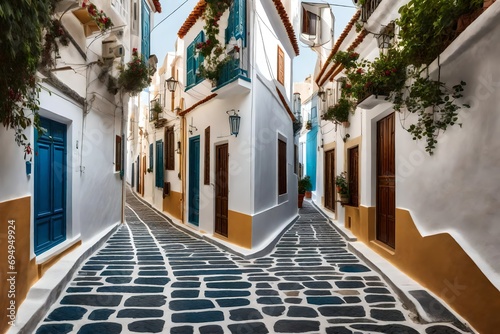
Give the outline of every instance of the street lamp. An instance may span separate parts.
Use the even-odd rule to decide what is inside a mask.
[[[179,82],[172,77],[170,77],[170,78],[166,80],[167,88],[172,94],[176,89],[176,87],[178,83]]]
[[[229,115],[230,134],[233,135],[237,136],[239,132],[240,122],[241,117],[236,113],[240,110],[236,111],[233,109],[230,110],[225,112]],[[231,112],[233,112],[233,114],[228,114]]]

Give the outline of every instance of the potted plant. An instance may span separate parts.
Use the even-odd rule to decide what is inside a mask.
[[[312,123],[309,119],[306,123],[305,129],[306,128],[307,130],[311,130],[312,128]]]
[[[342,96],[335,105],[328,108],[326,113],[321,117],[325,120],[329,120],[338,123],[342,123],[346,127],[350,126],[348,120],[349,118],[349,113],[353,111],[354,107],[353,103],[348,99]]]
[[[118,88],[122,88],[124,92],[127,92],[133,95],[140,93],[144,89],[148,87],[151,82],[151,76],[152,74],[141,54],[139,55],[135,47],[132,52],[132,59],[128,62],[126,66],[119,66],[120,73],[117,82]]]
[[[359,54],[353,51],[338,51],[332,59],[334,62],[342,64],[346,69],[355,67],[356,66],[356,62],[359,58]]]
[[[335,181],[336,189],[339,195],[341,204],[344,205],[348,203],[349,201],[348,183],[347,178],[347,172],[343,172],[339,174],[341,175],[336,176]]]
[[[306,191],[310,190],[312,187],[311,180],[310,182],[310,177],[306,175],[302,178],[298,180],[298,208],[302,208],[303,201]]]

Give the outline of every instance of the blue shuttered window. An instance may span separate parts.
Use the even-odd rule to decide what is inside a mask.
[[[152,170],[153,170],[153,153],[154,147],[153,149],[153,144],[151,143],[149,147],[149,169]]]
[[[187,62],[186,66],[187,70],[187,76],[186,80],[187,84],[187,88],[190,88],[202,81],[205,79],[197,74],[197,70],[204,60],[204,57],[200,54],[197,53],[196,46],[199,43],[205,41],[205,36],[202,30],[193,41],[187,48]]]
[[[163,142],[163,140],[156,141],[156,161],[155,182],[155,186],[161,188],[163,187],[164,174],[163,167]]]
[[[226,45],[232,36],[237,40],[242,38],[242,45],[246,47],[246,0],[234,0],[231,6],[228,21],[228,25],[225,31],[225,39]]]
[[[141,19],[142,27],[142,36],[141,49],[141,53],[143,56],[145,61],[149,60],[150,52],[150,10],[145,0],[142,3],[142,21]]]

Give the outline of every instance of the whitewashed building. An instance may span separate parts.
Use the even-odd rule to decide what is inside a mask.
[[[13,130],[0,129],[0,140],[4,152],[0,161],[0,217],[2,221],[1,238],[7,240],[7,220],[15,226],[16,290],[15,303],[18,310],[15,331],[21,329],[36,309],[44,306],[42,301],[51,302],[48,293],[60,283],[66,273],[76,266],[89,252],[96,243],[123,222],[124,161],[125,127],[129,103],[127,94],[116,94],[108,91],[108,75],[117,76],[117,65],[124,64],[130,59],[133,47],[149,59],[149,28],[155,8],[152,1],[129,0],[111,1],[96,0],[92,3],[87,1],[59,1],[53,17],[60,20],[62,28],[69,40],[69,46],[59,45],[59,51],[52,55],[55,65],[39,70],[38,77],[41,82],[40,105],[41,126],[46,130],[40,137],[31,125],[24,131],[34,151],[23,158],[24,152],[14,141]],[[114,25],[103,30],[91,12],[92,7]],[[0,284],[2,310],[7,308],[7,284]],[[1,261],[0,278],[4,282],[7,271],[7,261]],[[7,248],[7,242],[0,245],[2,254]],[[1,326],[1,332],[7,329]]]
[[[418,117],[405,111],[395,111],[393,104],[382,97],[373,95],[358,103],[353,113],[349,115],[349,126],[321,120],[323,135],[318,138],[318,176],[313,201],[370,248],[443,300],[480,333],[495,332],[500,324],[497,315],[500,310],[499,242],[500,229],[497,223],[500,213],[498,209],[500,182],[498,174],[500,140],[496,134],[500,118],[496,111],[500,97],[496,80],[498,69],[494,64],[500,51],[498,44],[493,42],[500,34],[500,26],[494,21],[500,11],[499,2],[485,1],[485,8],[477,9],[473,14],[476,19],[469,25],[454,33],[453,40],[439,56],[430,63],[427,72],[433,80],[439,80],[451,87],[463,81],[467,83],[462,97],[456,101],[471,105],[459,110],[456,122],[462,125],[450,127],[438,136],[433,155],[427,153],[425,140],[413,140],[407,129]],[[354,16],[313,76],[319,91],[325,92],[325,109],[337,103],[346,74],[343,64],[332,60],[338,51],[359,52],[360,58],[372,61],[383,52],[377,41],[382,29],[399,17],[398,9],[408,1],[379,1],[367,1]],[[335,189],[335,176],[347,171],[350,195],[349,202],[341,207]],[[355,26],[359,20],[365,28],[358,32]]]

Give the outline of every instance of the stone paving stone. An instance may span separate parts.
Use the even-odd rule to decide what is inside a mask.
[[[290,317],[297,317],[314,318],[318,317],[318,314],[316,310],[312,308],[303,306],[290,306],[288,310],[287,316]]]
[[[283,303],[280,297],[261,297],[257,299],[257,303],[262,304],[272,305],[277,304],[281,304]]]
[[[185,300],[178,300],[170,301],[169,306],[170,309],[176,311],[192,310],[203,309],[208,309],[215,308],[215,306],[212,301],[208,300],[198,299],[189,299]]]
[[[331,292],[327,290],[306,290],[304,293],[304,294],[309,296],[312,295],[331,295]]]
[[[398,310],[391,310],[371,309],[370,312],[371,317],[378,320],[387,321],[404,321],[405,319],[404,315]]]
[[[139,271],[139,276],[166,276],[168,275],[168,271],[149,270],[141,270],[143,271]]]
[[[323,316],[332,317],[330,316],[338,317],[342,316],[357,317],[362,317],[366,316],[365,309],[361,306],[322,306],[318,308],[318,310]]]
[[[134,283],[137,284],[160,285],[166,285],[171,280],[168,278],[152,278],[146,277],[148,278],[141,277],[143,278],[138,278],[134,280]]]
[[[92,291],[92,288],[90,287],[70,287],[65,291],[69,293],[82,292],[88,292]]]
[[[106,276],[131,276],[133,272],[131,271],[133,270],[105,270],[99,275]]]
[[[194,312],[176,313],[172,314],[172,322],[177,323],[196,323],[211,322],[224,321],[224,314],[220,311],[205,311],[203,312]]]
[[[257,283],[256,286],[257,289],[266,289],[271,288],[271,285],[268,283]]]
[[[352,334],[353,332],[347,328],[345,327],[340,327],[336,326],[334,327],[330,327],[326,328],[326,334]]]
[[[109,316],[115,312],[115,310],[111,309],[98,309],[91,312],[88,318],[90,320],[108,320]]]
[[[426,334],[460,334],[460,332],[450,327],[442,325],[435,325],[437,326],[432,326],[426,329]]]
[[[334,284],[339,288],[346,289],[361,288],[365,287],[365,284],[363,282],[355,281],[338,281]]]
[[[329,305],[344,304],[344,302],[341,298],[337,297],[307,297],[307,303],[315,305]]]
[[[222,327],[218,325],[205,325],[207,326],[202,326],[199,328],[200,334],[224,334],[224,331]]]
[[[277,317],[282,315],[285,311],[285,306],[266,306],[262,308],[263,313],[270,316]]]
[[[172,283],[171,287],[174,288],[199,288],[201,284],[200,282],[196,282],[188,281],[186,282],[176,282]]]
[[[94,334],[98,333],[113,334],[117,334],[121,333],[122,329],[122,325],[118,323],[104,322],[102,323],[96,323],[86,324],[81,327],[77,334]]]
[[[416,330],[404,325],[393,324],[389,325],[362,324],[355,324],[351,326],[352,328],[368,332],[375,332],[387,334],[420,334]]]
[[[208,282],[211,281],[235,281],[242,280],[242,276],[212,276],[210,277],[206,277],[205,276],[204,281]]]
[[[156,320],[142,320],[133,322],[128,325],[128,330],[133,332],[146,333],[162,333],[165,322],[164,320],[158,320],[154,319]]]
[[[105,292],[126,293],[162,293],[164,289],[159,287],[143,286],[104,286],[106,287],[101,287],[97,288],[97,292]]]
[[[363,290],[365,291],[363,292],[368,293],[373,293],[386,294],[390,294],[390,291],[388,289],[384,288],[367,288]]]
[[[83,295],[80,294],[76,295],[70,295],[64,296],[60,303],[61,304],[66,305],[70,304],[75,305],[100,306],[105,306],[110,307],[117,306],[121,303],[122,296],[118,295],[107,295],[101,294]]]
[[[78,277],[73,280],[74,281],[76,282],[81,281],[98,281],[102,279],[101,277]]]
[[[105,281],[109,283],[116,284],[123,284],[130,283],[132,279],[132,277],[107,277]]]
[[[332,319],[328,319],[327,322],[331,324],[348,324],[363,323],[367,323],[371,324],[378,323],[374,320],[363,318],[334,318]],[[402,334],[404,333],[399,333]]]
[[[44,324],[37,329],[36,334],[66,334],[72,332],[74,326],[71,324]]]
[[[135,309],[131,308],[127,308],[119,311],[118,310],[117,318],[154,318],[163,316],[163,310],[144,308],[139,308]]]
[[[242,308],[238,309],[230,310],[230,315],[229,319],[235,321],[254,320],[263,319],[262,315],[261,314],[257,309],[253,308]]]
[[[278,288],[281,290],[299,290],[304,289],[304,286],[302,284],[296,283],[278,283]]]
[[[242,334],[246,333],[257,334],[268,334],[269,332],[266,327],[264,323],[260,322],[254,322],[252,323],[248,323],[232,324],[228,326],[232,334]]]
[[[306,282],[302,283],[308,288],[315,289],[331,289],[332,287],[333,286],[329,283],[324,281],[316,281],[312,282]]]
[[[286,298],[283,300],[287,303],[294,304],[299,304],[301,303],[303,299],[301,298]]]
[[[210,282],[212,283],[207,283],[207,288],[224,289],[246,289],[250,288],[253,284],[246,282]]]
[[[243,297],[250,296],[250,291],[244,290],[209,290],[205,291],[205,297],[210,298],[214,298],[233,297]]]
[[[256,291],[256,295],[261,296],[275,296],[279,295],[279,292],[274,290],[268,289],[259,289],[257,290]]]
[[[166,304],[166,298],[168,297],[161,295],[140,295],[138,296],[132,296],[125,300],[124,306],[127,307],[129,306],[134,307],[158,307],[162,306]]]
[[[60,307],[56,309],[49,314],[46,319],[46,321],[59,321],[78,320],[82,319],[84,315],[87,311],[85,308],[76,306],[68,306],[66,307]]]
[[[389,295],[369,295],[365,296],[366,303],[388,302],[393,302],[395,301],[394,297],[393,297]]]
[[[369,268],[363,265],[359,264],[350,264],[348,265],[341,265],[339,266],[339,270],[342,272],[365,272],[369,272],[370,270]]]
[[[227,299],[216,299],[216,301],[219,305],[221,307],[234,307],[245,306],[250,304],[250,302],[248,299],[238,298],[229,298]]]
[[[275,323],[274,328],[275,332],[280,333],[301,333],[315,331],[319,331],[320,321],[300,320],[279,320]]]
[[[360,303],[361,301],[362,300],[358,297],[352,296],[348,296],[343,298],[345,302],[351,304],[356,303]]]

